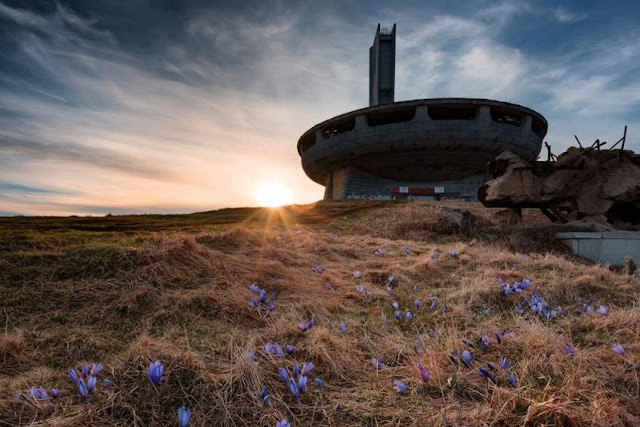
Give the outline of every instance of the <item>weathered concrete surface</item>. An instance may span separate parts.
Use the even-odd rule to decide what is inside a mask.
[[[587,225],[602,228],[636,229],[640,227],[640,156],[630,151],[581,149],[573,147],[559,156],[556,162],[528,162],[513,153],[503,153],[490,165],[495,177],[479,190],[479,199],[487,207],[538,207],[553,220],[557,222]]]
[[[608,232],[568,232],[556,233],[556,238],[570,247],[575,254],[589,259],[595,262],[606,263],[618,266],[628,265],[629,263],[640,261],[640,232],[631,232],[612,231]]]
[[[366,198],[385,200],[394,198],[393,189],[401,186],[425,188],[435,188],[440,187],[446,190],[446,196],[474,200],[477,196],[477,189],[491,177],[487,174],[477,175],[457,180],[441,181],[400,181],[369,174],[352,166],[331,173],[325,189],[325,200],[332,200]],[[418,199],[435,199],[435,195],[428,197],[414,197]]]
[[[352,167],[374,176],[401,182],[428,182],[457,180],[484,174],[488,163],[499,153],[508,150],[527,160],[536,159],[548,126],[544,117],[532,110],[518,105],[482,99],[444,98],[401,102],[362,109],[333,118],[311,128],[299,139],[298,146],[303,168],[310,178],[324,186],[334,171]]]
[[[396,25],[394,24],[392,30],[389,32],[382,31],[379,23],[378,24],[373,44],[370,48],[370,76],[369,99],[369,105],[373,106],[390,103],[394,103],[395,81],[395,61],[396,39]]]

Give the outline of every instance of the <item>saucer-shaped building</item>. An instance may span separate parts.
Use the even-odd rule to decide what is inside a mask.
[[[527,160],[533,160],[538,156],[547,128],[547,122],[541,114],[523,106],[494,100],[463,98],[441,98],[394,102],[395,36],[395,24],[391,32],[380,29],[378,25],[373,45],[370,49],[370,106],[334,117],[314,126],[301,136],[297,145],[304,171],[314,181],[325,186],[325,200],[356,198],[450,198],[476,199],[478,188],[491,177],[486,175],[486,165],[502,152],[508,150]]]

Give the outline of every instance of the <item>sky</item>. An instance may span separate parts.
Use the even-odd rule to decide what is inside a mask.
[[[572,145],[574,133],[583,141],[616,141],[628,124],[627,148],[640,149],[640,2],[632,1],[429,1],[221,1],[105,0],[77,1],[0,1],[0,215],[92,215],[132,213],[179,213],[258,204],[257,189],[268,183],[289,188],[298,204],[322,199],[323,188],[305,177],[295,145],[301,133],[324,119],[368,105],[368,52],[378,22],[387,27],[397,24],[396,101],[434,97],[472,97],[496,99],[528,106],[544,115],[550,124],[546,139],[558,153]]]

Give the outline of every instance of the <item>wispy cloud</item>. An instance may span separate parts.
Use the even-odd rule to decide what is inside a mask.
[[[563,7],[558,7],[553,10],[553,16],[558,22],[563,23],[572,23],[581,21],[587,18],[588,15],[585,13],[579,13],[573,12]]]

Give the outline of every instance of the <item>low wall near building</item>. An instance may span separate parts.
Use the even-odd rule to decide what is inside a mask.
[[[599,263],[608,263],[612,265],[621,266],[624,264],[626,256],[632,258],[635,263],[640,263],[640,232],[626,231],[605,231],[601,232],[568,232],[556,233],[556,238],[570,247],[574,253],[578,255]]]

